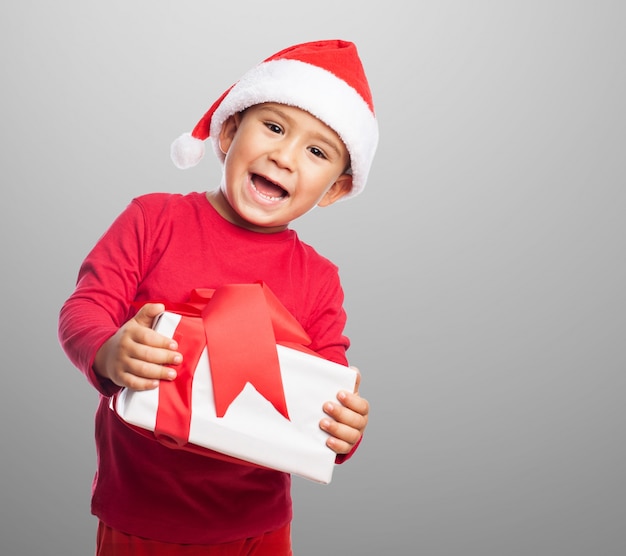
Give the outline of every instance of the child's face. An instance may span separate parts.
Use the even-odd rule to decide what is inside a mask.
[[[338,135],[329,127],[307,112],[294,107],[273,103],[252,106],[243,113],[233,116],[223,125],[220,137],[220,146],[226,154],[225,165],[225,182],[222,191],[235,213],[236,223],[252,230],[264,232],[273,232],[282,230],[292,221],[316,206],[328,206],[350,191],[352,177],[345,173],[349,163],[348,152]]]

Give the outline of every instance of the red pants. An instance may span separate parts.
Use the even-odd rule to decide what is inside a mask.
[[[290,523],[278,530],[260,536],[233,542],[215,545],[185,545],[166,543],[125,534],[107,526],[100,521],[98,525],[97,536],[97,543],[95,556],[292,556],[290,528]]]

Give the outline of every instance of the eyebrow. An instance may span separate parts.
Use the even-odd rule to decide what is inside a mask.
[[[341,157],[342,153],[340,148],[334,138],[329,138],[326,134],[318,132],[314,132],[313,135],[314,139],[318,140],[326,145],[335,152],[338,157]],[[263,109],[274,113],[288,121],[292,123],[293,119],[290,116],[279,108],[272,106],[264,106]],[[314,117],[310,112],[306,112]],[[317,119],[321,122],[317,117]]]

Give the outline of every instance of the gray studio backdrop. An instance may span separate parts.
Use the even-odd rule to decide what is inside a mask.
[[[388,2],[227,2],[142,0],[97,2],[4,2],[0,10],[1,111],[2,385],[0,392],[0,552],[3,556],[92,555],[96,519],[89,515],[90,486],[94,470],[93,422],[96,394],[60,351],[55,334],[58,309],[72,290],[79,264],[91,246],[133,196],[152,191],[187,192],[215,187],[220,170],[210,154],[196,169],[180,172],[169,161],[169,143],[191,127],[219,94],[253,64],[288,44],[321,38],[346,38],[357,42],[372,84],[382,138],[367,189],[355,200],[312,212],[296,225],[302,236],[339,265],[347,295],[351,361],[363,370],[362,392],[372,404],[370,427],[357,457],[337,470],[328,487],[295,479],[294,545],[297,556],[332,554],[457,556],[618,555],[626,553],[625,410],[625,123],[626,4],[620,1]]]

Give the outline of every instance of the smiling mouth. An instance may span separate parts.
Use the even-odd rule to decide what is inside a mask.
[[[280,186],[264,177],[254,173],[251,178],[252,188],[262,197],[270,201],[278,201],[288,197],[288,192]]]

